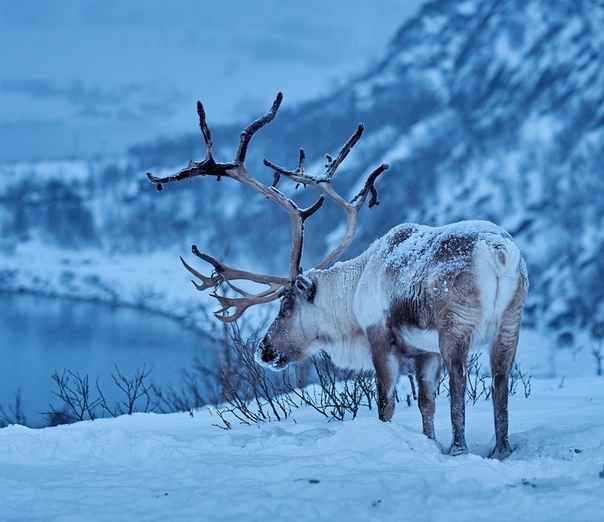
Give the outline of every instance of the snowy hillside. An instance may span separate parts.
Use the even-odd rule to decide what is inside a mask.
[[[347,255],[356,254],[396,223],[411,221],[434,225],[464,219],[489,219],[511,231],[526,256],[531,284],[524,325],[546,333],[549,348],[578,355],[586,365],[593,365],[592,351],[604,336],[604,238],[602,193],[604,156],[604,63],[604,8],[598,0],[562,1],[555,10],[542,0],[469,0],[459,3],[433,1],[398,31],[382,63],[327,97],[296,107],[285,101],[275,121],[253,137],[247,167],[268,183],[273,174],[260,163],[263,156],[290,169],[296,166],[298,146],[306,147],[310,172],[322,168],[325,152],[335,154],[362,120],[368,130],[338,173],[340,192],[352,194],[363,176],[384,161],[392,166],[378,181],[381,205],[362,212],[357,237]],[[201,179],[168,186],[160,195],[144,176],[148,170],[159,176],[175,172],[204,153],[198,130],[188,127],[186,138],[140,145],[119,161],[22,163],[0,166],[0,289],[36,291],[134,304],[185,316],[205,302],[197,293],[171,293],[170,288],[186,288],[188,278],[176,256],[189,253],[190,243],[219,256],[228,251],[227,262],[243,268],[283,273],[286,267],[289,227],[280,211],[236,183]],[[342,217],[339,210],[327,205],[308,221],[303,267],[311,267],[336,239]],[[231,161],[242,125],[219,126],[212,123],[213,106],[205,106],[218,160]],[[111,267],[131,265],[129,277],[115,276]],[[315,199],[310,189],[293,195],[303,202]],[[116,278],[126,282],[122,293],[113,291]],[[165,270],[171,277],[152,277],[153,270]],[[269,109],[258,106],[257,116]],[[173,308],[171,298],[182,301]]]
[[[442,454],[437,446],[422,435],[419,409],[399,404],[392,423],[379,422],[375,411],[364,410],[356,420],[329,422],[309,408],[297,410],[289,420],[252,425],[236,425],[228,432],[214,425],[221,423],[212,411],[163,415],[143,414],[37,430],[14,425],[0,431],[0,520],[175,520],[295,520],[300,521],[335,520],[358,521],[440,520],[599,521],[604,513],[604,388],[597,378],[564,381],[535,380],[529,400],[518,394],[510,400],[511,444],[515,451],[505,462],[485,458],[493,443],[491,403],[482,400],[467,410],[469,455],[452,458]],[[436,436],[445,447],[451,439],[447,400],[440,395],[437,405]]]

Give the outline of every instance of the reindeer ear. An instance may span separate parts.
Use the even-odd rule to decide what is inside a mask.
[[[314,299],[316,291],[316,287],[315,283],[311,279],[301,274],[296,277],[294,287],[295,293],[308,302],[312,303]]]

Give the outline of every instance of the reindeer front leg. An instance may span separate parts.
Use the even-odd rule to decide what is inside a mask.
[[[436,440],[434,426],[435,400],[438,380],[440,375],[441,368],[440,357],[437,353],[425,353],[415,357],[415,372],[419,387],[418,404],[422,416],[423,432],[430,439]]]
[[[376,374],[376,378],[378,393],[378,415],[380,420],[386,422],[391,420],[395,409],[395,389],[400,372],[400,363],[390,334],[385,328],[379,327],[370,327],[367,331],[367,335],[371,348],[373,362]]]

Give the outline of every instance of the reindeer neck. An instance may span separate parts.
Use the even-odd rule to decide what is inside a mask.
[[[359,279],[367,264],[368,254],[364,253],[359,256],[350,260],[339,262],[328,268],[319,270],[315,269],[310,270],[305,274],[315,281],[317,288],[315,299],[319,305],[323,306],[326,311],[326,319],[334,323],[345,323],[352,319],[354,297]]]

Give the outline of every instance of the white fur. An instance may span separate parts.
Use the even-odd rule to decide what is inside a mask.
[[[479,345],[490,344],[496,332],[503,313],[513,297],[517,287],[519,274],[518,269],[520,260],[518,249],[512,241],[502,240],[503,248],[501,252],[505,262],[501,262],[499,254],[493,252],[493,248],[483,241],[477,243],[474,253],[474,265],[482,302],[483,316],[476,330],[474,342]]]
[[[319,347],[329,354],[334,364],[341,368],[346,368],[358,370],[373,370],[373,362],[372,360],[370,346],[365,336],[361,336],[354,339],[345,339],[336,343],[324,344]]]
[[[317,292],[314,302],[310,305],[306,305],[301,313],[304,323],[303,329],[307,332],[316,332],[321,334],[322,338],[313,342],[309,347],[310,353],[315,353],[321,349],[329,355],[336,366],[344,368],[359,369],[372,369],[373,365],[369,343],[357,318],[355,302],[355,292],[360,275],[365,265],[357,259],[342,263],[338,263],[328,270],[322,271],[309,270],[306,274],[317,282]],[[330,339],[334,342],[327,342],[324,338]]]
[[[402,335],[405,342],[409,345],[421,351],[434,352],[439,353],[438,334],[437,330],[422,330],[415,328],[403,328]]]

